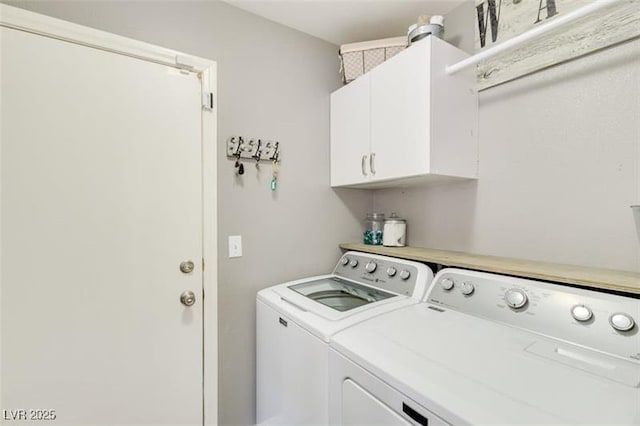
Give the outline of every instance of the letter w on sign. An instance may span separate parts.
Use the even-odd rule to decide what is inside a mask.
[[[489,20],[491,27],[492,42],[496,42],[498,34],[501,5],[502,5],[502,0],[500,0],[496,9],[496,0],[486,0],[486,2],[480,3],[476,7],[478,22],[478,27],[481,47],[486,46],[486,33],[488,28],[487,24]],[[485,11],[485,4],[487,10]]]

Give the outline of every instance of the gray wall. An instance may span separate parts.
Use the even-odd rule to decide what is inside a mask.
[[[371,193],[362,191],[333,191],[329,187],[329,94],[339,86],[337,47],[330,44],[219,2],[57,2],[17,2],[20,7],[96,28],[215,60],[219,68],[218,92],[219,158],[218,166],[220,259],[219,266],[219,419],[221,424],[253,425],[255,413],[255,292],[261,288],[288,280],[328,272],[339,256],[338,242],[359,239],[362,219],[371,204]],[[236,179],[232,161],[225,159],[224,143],[233,133],[281,140],[283,154],[278,191],[273,193],[269,190],[270,166],[266,163],[258,174],[252,164],[246,164],[247,171],[242,179]],[[244,257],[235,259],[227,259],[227,235],[243,235]]]
[[[640,248],[629,206],[640,202],[640,40],[636,40],[519,79],[481,92],[479,117],[480,179],[474,182],[399,190],[381,190],[374,193],[374,210],[389,212],[396,211],[408,219],[408,243],[412,245],[624,270],[640,271]],[[466,50],[473,49],[474,2],[468,2],[446,17],[447,37]]]

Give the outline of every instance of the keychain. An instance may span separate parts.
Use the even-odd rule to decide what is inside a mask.
[[[238,175],[243,175],[244,173],[244,166],[241,162],[240,164],[240,155],[238,155],[236,159],[235,166],[235,167],[237,170]]]
[[[238,175],[243,175],[244,173],[244,166],[240,161],[241,155],[241,151],[244,151],[243,147],[244,141],[242,137],[240,136],[235,155],[236,159],[235,164],[234,166]],[[233,141],[234,139],[235,138],[230,139]]]
[[[277,182],[279,171],[279,166],[277,158],[273,160],[272,169],[272,177],[273,175],[270,185],[270,187],[272,191],[276,191],[277,186]]]

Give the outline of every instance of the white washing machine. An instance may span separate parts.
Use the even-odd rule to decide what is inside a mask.
[[[348,251],[340,259],[332,274],[304,279],[278,285],[263,290],[258,293],[256,302],[257,316],[257,394],[257,424],[304,425],[326,425],[328,421],[328,369],[329,339],[337,332],[378,315],[420,302],[433,278],[433,272],[425,264],[381,256]]]
[[[330,355],[330,425],[520,425],[640,425],[640,336],[637,322],[640,318],[640,302],[638,298],[492,274],[445,268],[436,275],[426,302],[381,315],[336,334],[332,339]]]

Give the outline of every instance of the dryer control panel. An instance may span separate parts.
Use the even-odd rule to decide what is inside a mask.
[[[426,298],[431,304],[524,329],[609,354],[640,362],[640,299],[635,297],[608,293],[540,281],[451,268],[441,270],[436,276]]]
[[[384,256],[355,252],[347,252],[340,259],[333,272],[337,275],[373,287],[418,299],[422,299],[433,279],[433,272],[427,265],[416,262]]]

